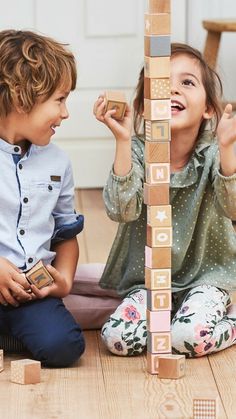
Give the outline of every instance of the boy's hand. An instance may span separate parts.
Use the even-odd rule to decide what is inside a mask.
[[[232,104],[227,104],[225,108],[217,129],[217,134],[219,146],[220,156],[220,161],[221,171],[224,176],[231,176],[236,173],[236,116],[233,116],[232,109]]]
[[[66,280],[53,266],[49,265],[45,266],[55,281],[50,285],[44,287],[40,289],[38,289],[35,285],[31,285],[31,287],[33,294],[33,299],[42,299],[48,296],[63,298],[64,297],[70,292],[70,289]]]
[[[104,123],[111,130],[117,141],[126,141],[130,140],[131,136],[132,121],[131,114],[131,109],[127,104],[125,114],[123,120],[119,121],[111,117],[116,113],[116,110],[110,110],[105,113],[106,101],[104,96],[102,93],[97,100],[94,105],[93,112],[97,120]]]
[[[0,304],[6,305],[8,304],[12,305],[16,307],[19,306],[19,302],[23,302],[30,301],[32,298],[29,293],[30,289],[30,286],[24,275],[17,267],[5,258],[0,257]]]

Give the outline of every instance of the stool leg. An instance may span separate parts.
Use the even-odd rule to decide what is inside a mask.
[[[218,51],[221,37],[221,32],[218,32],[208,31],[205,47],[203,55],[206,61],[209,65],[210,67],[214,69],[216,65]]]

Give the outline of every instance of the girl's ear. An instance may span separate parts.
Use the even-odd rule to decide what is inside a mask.
[[[203,114],[203,119],[207,119],[207,120],[212,118],[214,114],[214,109],[212,107],[208,106],[207,105],[205,112]]]

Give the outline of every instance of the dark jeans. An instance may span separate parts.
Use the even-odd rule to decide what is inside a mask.
[[[30,351],[35,359],[41,361],[44,365],[52,367],[67,367],[77,360],[83,354],[85,347],[85,341],[80,327],[75,321],[70,313],[65,307],[61,299],[48,297],[43,299],[20,305],[17,309],[11,306],[7,307],[0,305],[0,335],[11,335],[17,338],[23,344],[26,349]]]

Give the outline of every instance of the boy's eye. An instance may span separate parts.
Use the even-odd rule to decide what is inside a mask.
[[[191,86],[195,86],[195,82],[194,84],[193,80],[189,79],[184,79],[182,82],[183,85]]]

